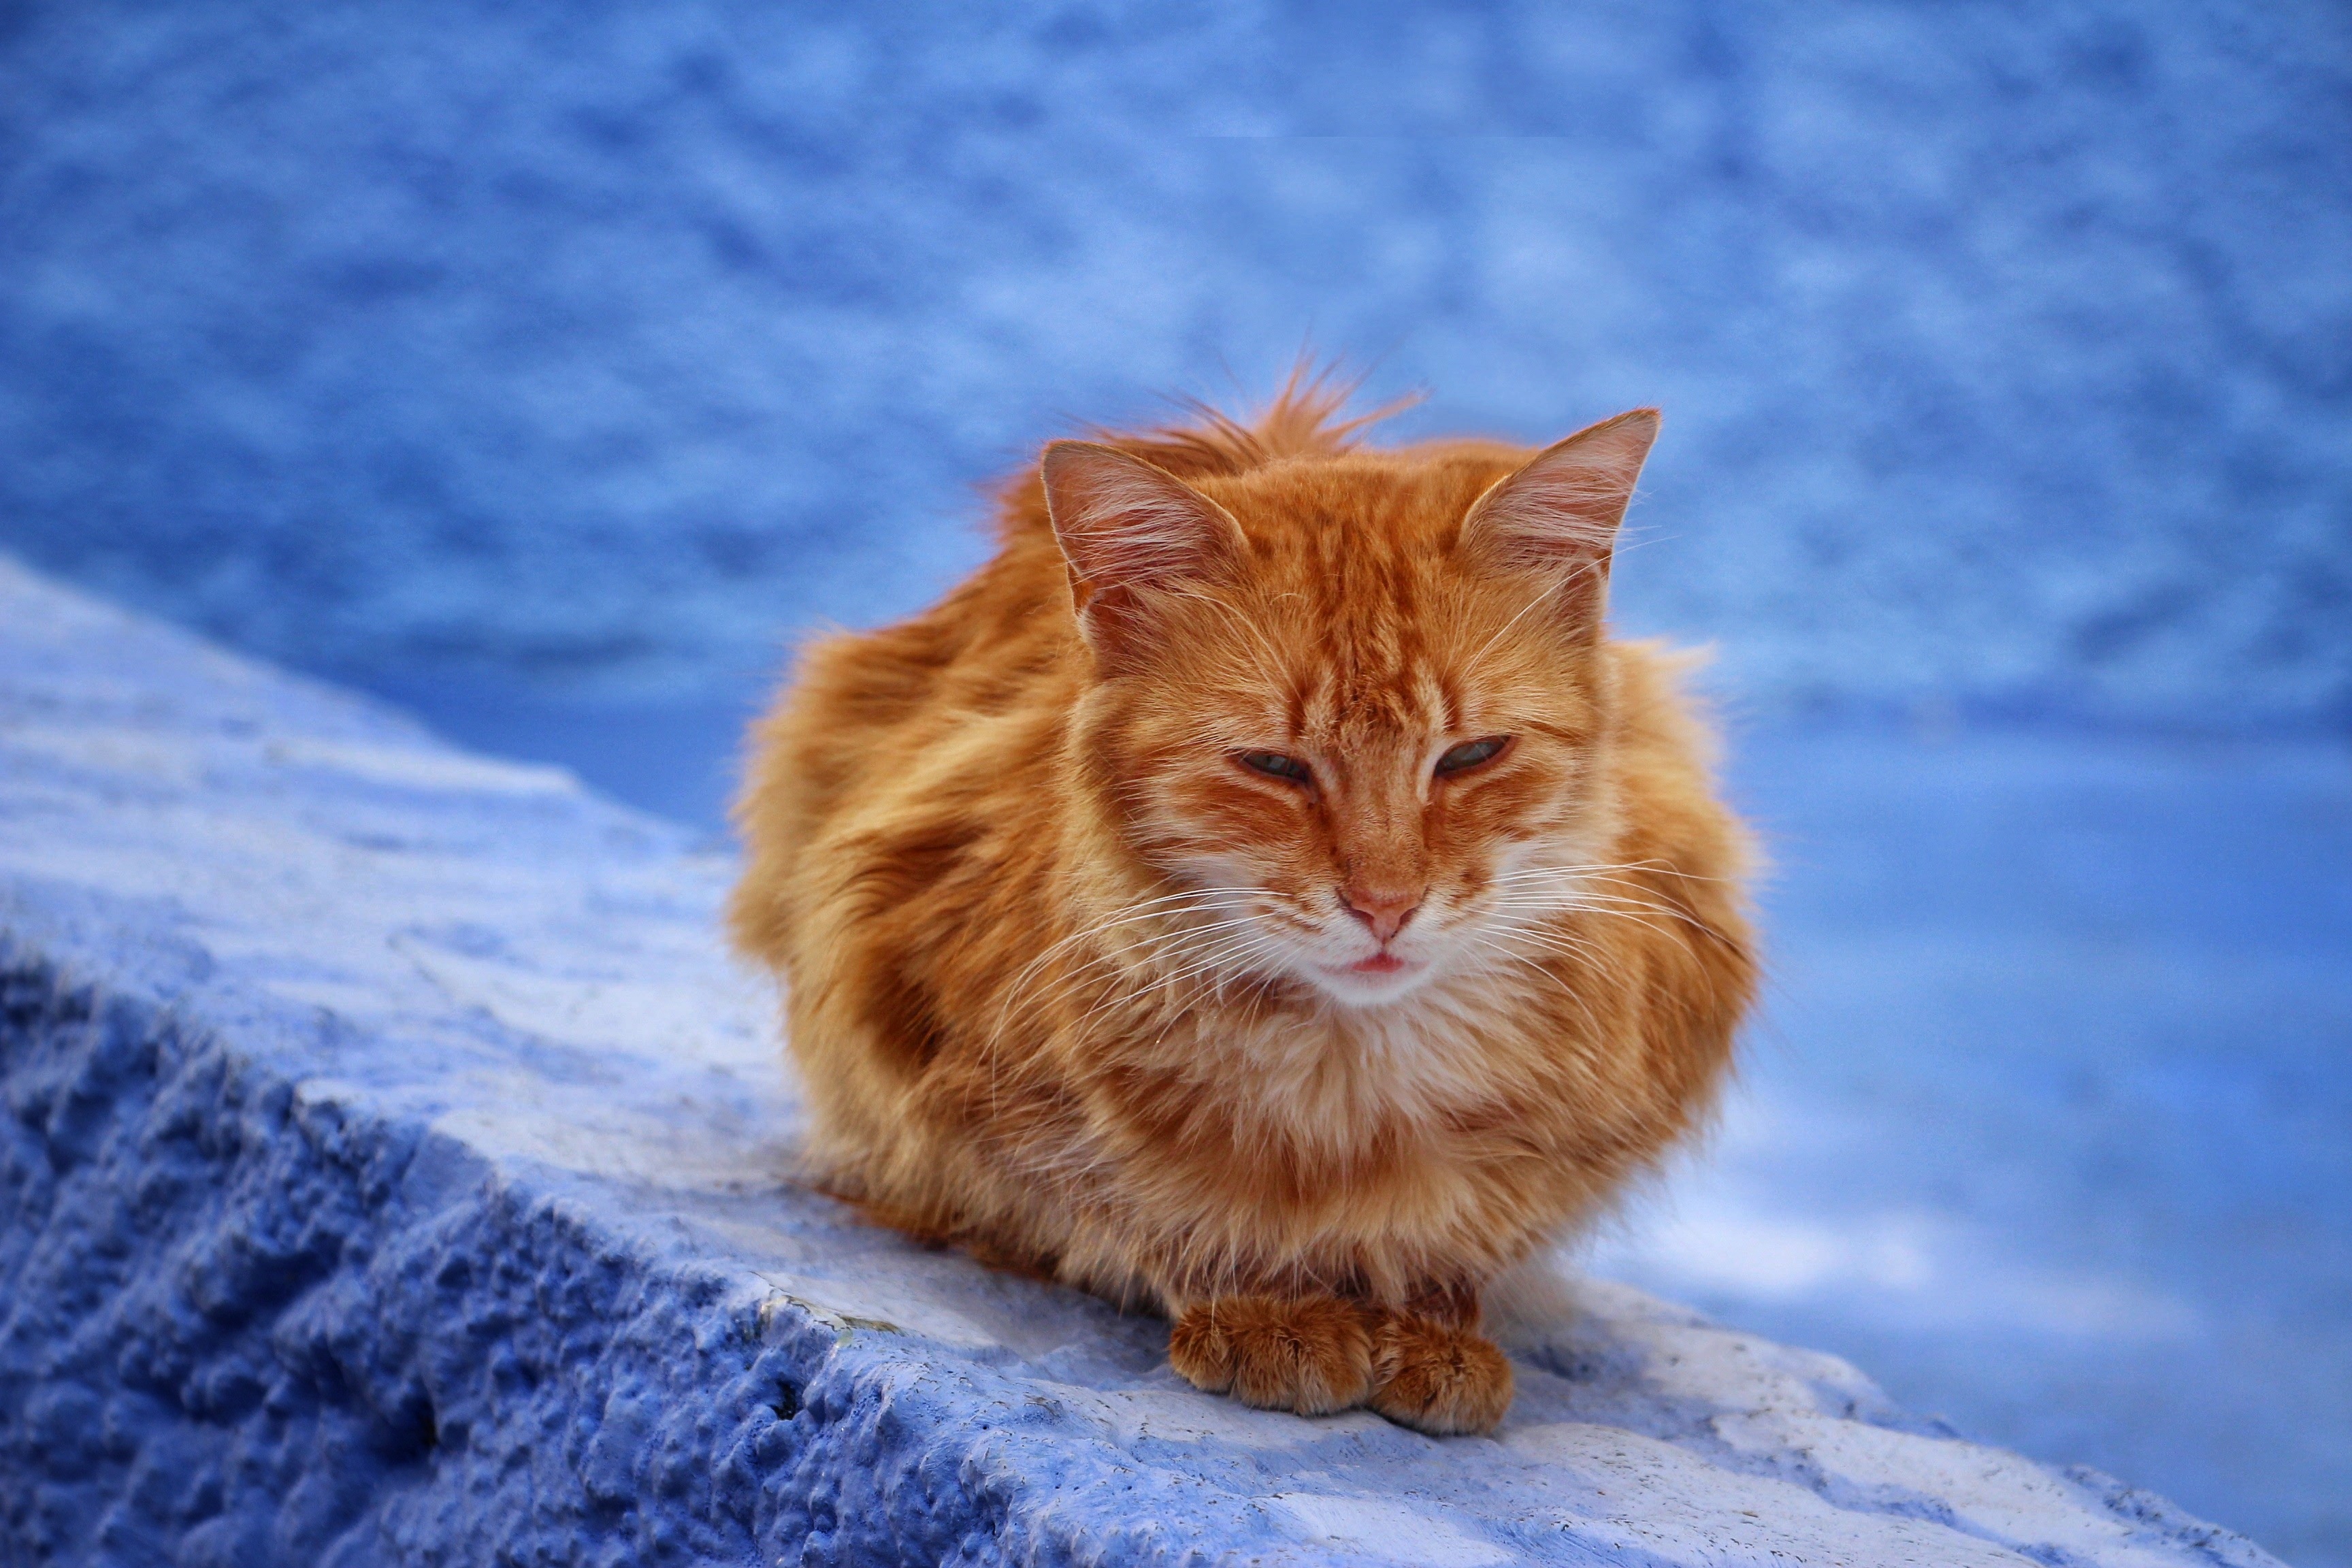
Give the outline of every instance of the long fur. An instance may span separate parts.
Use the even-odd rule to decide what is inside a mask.
[[[1297,383],[1252,426],[1223,416],[1051,453],[1065,511],[1100,493],[1147,523],[1171,516],[1155,485],[1215,503],[1246,540],[1238,558],[1189,578],[1157,535],[1123,610],[1152,628],[1143,651],[1112,664],[1090,632],[1079,551],[1065,552],[1037,467],[1004,487],[998,555],[933,609],[897,626],[817,641],[761,725],[737,816],[751,856],[730,912],[736,942],[788,980],[788,1044],[807,1084],[821,1179],[887,1222],[1172,1318],[1236,1385],[1216,1303],[1342,1301],[1374,1314],[1371,1345],[1413,1344],[1475,1325],[1479,1286],[1592,1215],[1706,1113],[1753,989],[1744,836],[1710,788],[1707,742],[1657,649],[1607,637],[1597,593],[1559,595],[1561,581],[1596,582],[1655,416],[1629,452],[1622,419],[1539,453],[1475,440],[1366,449],[1326,384]],[[1412,982],[1357,981],[1344,963],[1374,941],[1349,907],[1369,886],[1421,900],[1394,943]],[[1500,1417],[1483,1363],[1465,1350],[1450,1414],[1397,1415],[1432,1430],[1481,1429]],[[1433,769],[1449,745],[1507,734],[1506,752],[1456,779]],[[1312,762],[1313,786],[1266,776],[1238,760],[1260,751]],[[1323,1383],[1292,1407],[1329,1407]],[[1064,530],[1118,526],[1093,513]]]

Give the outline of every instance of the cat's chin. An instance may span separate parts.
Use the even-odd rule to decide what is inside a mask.
[[[1345,966],[1313,965],[1312,980],[1318,990],[1329,999],[1349,1006],[1372,1006],[1395,1002],[1417,989],[1435,973],[1436,966],[1428,961],[1403,959],[1384,953],[1379,960]]]

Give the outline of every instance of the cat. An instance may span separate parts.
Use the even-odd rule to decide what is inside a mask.
[[[1197,1388],[1309,1415],[1361,1406],[1432,1435],[1491,1432],[1512,1400],[1510,1363],[1480,1331],[1480,1286],[1591,1218],[1707,1112],[1755,985],[1745,831],[1712,791],[1709,733],[1677,690],[1675,657],[1609,636],[1602,618],[1614,537],[1659,425],[1655,409],[1620,414],[1536,452],[1476,439],[1374,448],[1328,382],[1296,377],[1254,424],[1203,409],[1193,425],[1054,443],[1002,490],[999,552],[932,609],[898,626],[813,642],[772,712],[756,724],[736,816],[748,857],[729,915],[736,945],[785,980],[788,1047],[805,1082],[817,1178],[885,1224],[1169,1317],[1172,1367]]]

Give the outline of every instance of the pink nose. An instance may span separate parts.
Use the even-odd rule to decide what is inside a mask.
[[[1405,925],[1423,898],[1420,891],[1351,883],[1341,888],[1341,899],[1352,913],[1366,923],[1378,941],[1386,943]]]

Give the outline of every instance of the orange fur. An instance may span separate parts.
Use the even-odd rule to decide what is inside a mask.
[[[1426,1431],[1490,1430],[1509,1401],[1508,1364],[1475,1331],[1481,1282],[1591,1216],[1706,1111],[1753,987],[1743,833],[1711,793],[1705,737],[1655,647],[1611,640],[1601,621],[1610,542],[1656,423],[1649,410],[1620,416],[1538,453],[1473,440],[1369,450],[1318,387],[1293,385],[1253,427],[1213,415],[1191,428],[1055,445],[1003,491],[1000,553],[932,610],[898,626],[815,642],[756,742],[738,817],[751,857],[730,913],[737,944],[788,980],[788,1037],[814,1111],[811,1154],[826,1184],[896,1225],[1172,1318],[1177,1368],[1199,1384],[1305,1413],[1363,1403]]]

